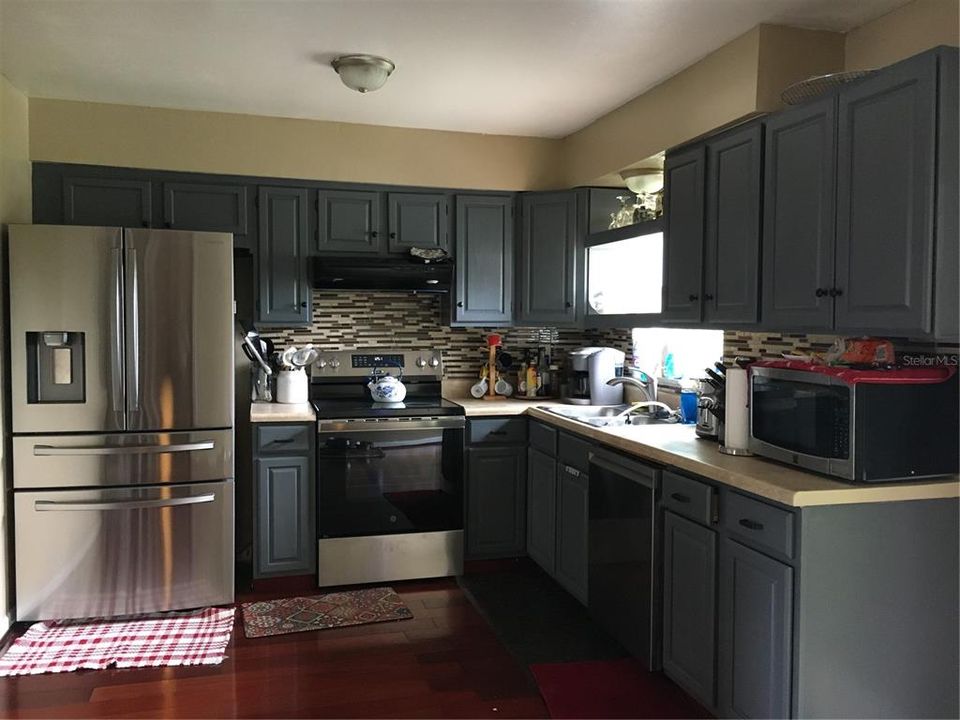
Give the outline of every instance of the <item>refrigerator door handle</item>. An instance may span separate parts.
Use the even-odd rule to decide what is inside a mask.
[[[95,511],[141,509],[149,509],[201,504],[213,502],[217,497],[213,492],[195,496],[146,500],[130,500],[95,502],[83,501],[57,501],[35,500],[34,505],[35,511]]]
[[[127,295],[127,325],[128,329],[127,338],[130,347],[128,367],[127,400],[127,411],[138,411],[140,407],[140,344],[139,321],[139,283],[137,263],[137,251],[133,248],[126,248],[125,253],[126,276],[129,282],[129,291]]]
[[[35,445],[33,449],[34,456],[66,456],[89,455],[138,455],[211,450],[215,448],[215,442],[211,441],[162,445],[101,446],[84,446],[62,447],[47,445]]]
[[[120,414],[124,413],[123,358],[123,296],[121,259],[121,248],[111,248],[111,274],[113,282],[113,291],[112,306],[110,314],[110,370],[112,405],[113,411]]]

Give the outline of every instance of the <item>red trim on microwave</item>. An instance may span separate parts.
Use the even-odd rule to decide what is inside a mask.
[[[832,376],[850,385],[859,383],[880,384],[932,384],[944,382],[952,378],[958,369],[951,366],[943,366],[916,368],[874,369],[854,369],[845,367],[820,365],[796,360],[766,360],[752,363],[750,367],[768,367],[803,371]]]

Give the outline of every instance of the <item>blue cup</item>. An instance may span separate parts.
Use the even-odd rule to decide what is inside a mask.
[[[687,424],[693,424],[697,422],[698,400],[698,393],[693,390],[682,390],[680,396],[680,415],[682,423]]]

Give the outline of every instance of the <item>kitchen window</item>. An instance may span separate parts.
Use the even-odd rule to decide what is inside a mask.
[[[592,235],[586,241],[586,314],[596,320],[605,320],[588,324],[607,325],[617,318],[630,318],[635,322],[645,316],[654,319],[659,317],[662,303],[663,249],[662,225],[658,220]]]
[[[716,361],[721,360],[723,353],[723,330],[715,330],[660,328],[633,328],[632,333],[632,355],[634,368],[656,374],[658,378],[665,381],[701,378],[705,376],[704,368],[713,366]]]

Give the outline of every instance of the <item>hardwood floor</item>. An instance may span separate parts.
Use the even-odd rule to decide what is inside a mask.
[[[225,661],[218,666],[91,671],[0,679],[0,716],[29,718],[68,717],[167,717],[315,717],[338,718],[375,717],[490,717],[547,718],[547,711],[530,676],[495,636],[494,632],[453,580],[392,584],[415,616],[410,620],[247,640],[239,616]],[[294,585],[244,594],[238,601],[314,593],[318,590]]]

